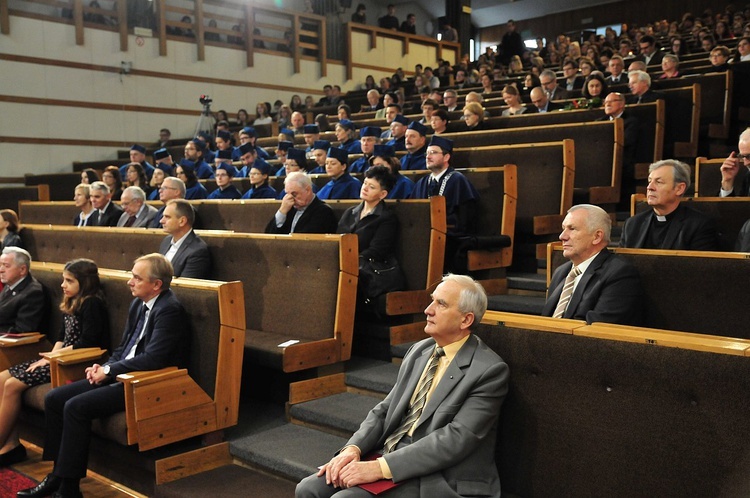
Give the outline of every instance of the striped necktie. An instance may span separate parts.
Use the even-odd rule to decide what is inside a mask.
[[[562,318],[564,313],[573,294],[574,283],[577,276],[582,273],[578,267],[573,267],[566,278],[564,284],[562,292],[557,306],[553,315],[553,318]]]
[[[394,450],[397,445],[404,435],[408,433],[411,428],[419,419],[426,403],[427,396],[432,385],[439,362],[440,358],[445,355],[443,348],[436,346],[434,351],[431,357],[429,365],[424,375],[416,388],[416,393],[404,420],[397,430],[390,435],[385,442],[383,454],[387,454]]]

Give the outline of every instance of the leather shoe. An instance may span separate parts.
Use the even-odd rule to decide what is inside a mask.
[[[16,493],[17,498],[40,498],[49,496],[56,492],[59,488],[62,480],[58,477],[51,474],[48,474],[37,486],[19,491]]]
[[[25,447],[21,443],[14,448],[8,452],[0,455],[0,467],[6,467],[14,464],[19,463],[27,459],[27,455]]]

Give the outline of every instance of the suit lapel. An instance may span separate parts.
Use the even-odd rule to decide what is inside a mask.
[[[447,368],[440,381],[434,390],[423,410],[415,429],[427,421],[452,391],[459,383],[464,376],[464,371],[470,364],[477,346],[477,339],[471,334],[466,343],[463,345]]]
[[[605,248],[597,255],[581,278],[577,285],[566,310],[563,316],[565,318],[572,318],[580,302],[588,284],[598,270],[609,256],[607,249]]]
[[[669,225],[662,247],[667,248],[676,247],[675,242],[682,229],[682,225],[684,220],[682,215],[684,211],[682,210],[681,206],[678,206],[678,210],[675,214]]]
[[[638,234],[638,238],[635,242],[635,244],[629,247],[644,247],[649,225],[651,221],[653,215],[654,217],[653,211],[649,209],[648,215],[643,218],[644,225],[639,226],[635,226],[636,232]]]
[[[183,255],[191,243],[195,233],[191,231],[191,232],[187,234],[185,239],[178,249],[173,258],[173,267],[175,263],[180,262]]]
[[[434,347],[434,343],[429,347],[425,347],[419,357],[415,359],[411,374],[408,377],[401,390],[396,397],[394,409],[390,411],[392,417],[384,431],[384,435],[389,435],[397,429],[402,422],[409,408],[410,402],[416,388],[418,382],[430,358]]]

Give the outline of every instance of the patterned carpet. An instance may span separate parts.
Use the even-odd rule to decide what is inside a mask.
[[[15,497],[17,491],[35,486],[38,483],[25,475],[9,468],[0,468],[0,498],[11,498]]]

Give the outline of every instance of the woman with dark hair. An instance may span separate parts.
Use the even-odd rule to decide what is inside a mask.
[[[244,108],[242,108],[237,111],[237,124],[243,127],[247,126],[251,123],[250,122],[249,116],[247,112]]]
[[[299,95],[295,94],[291,97],[290,103],[289,105],[293,112],[294,111],[302,111],[306,108],[305,107],[304,103]]]
[[[366,23],[366,6],[361,3],[357,5],[355,12],[351,15],[351,21],[354,22],[364,24]]]
[[[175,169],[175,176],[180,179],[185,183],[186,190],[185,195],[185,200],[202,199],[206,199],[208,194],[204,186],[199,182],[195,172],[195,162],[186,159],[182,159]]]
[[[339,121],[344,120],[351,120],[351,108],[346,104],[340,104],[337,109],[337,113]]]
[[[481,75],[481,83],[483,88],[481,93],[485,95],[493,93],[493,75],[488,71]]]
[[[278,112],[276,117],[279,129],[286,128],[291,125],[291,116],[293,111],[291,109],[288,105],[281,105]]]
[[[400,174],[401,163],[395,154],[395,150],[393,146],[383,145],[375,145],[373,155],[369,161],[372,167],[379,166],[383,166],[389,169],[394,179],[394,186],[385,198],[389,199],[408,199],[415,185],[412,180]]]
[[[331,127],[328,118],[327,114],[320,113],[315,116],[314,121],[318,125],[320,133],[323,133],[331,130]]]
[[[0,210],[0,250],[6,247],[12,246],[24,248],[19,234],[20,226],[18,216],[15,211],[8,209]]]
[[[353,233],[357,235],[359,244],[359,268],[368,267],[375,263],[398,266],[395,260],[395,250],[398,244],[399,223],[397,217],[389,208],[384,201],[394,184],[394,179],[388,168],[381,166],[373,166],[365,172],[365,177],[360,192],[361,203],[345,211],[338,224],[337,233]],[[359,302],[367,302],[368,298],[375,297],[373,293],[372,280],[366,276],[371,272],[360,272],[359,291]]]
[[[135,186],[139,187],[148,195],[151,191],[144,169],[140,163],[129,163],[127,170],[127,180],[129,186]]]
[[[608,86],[603,76],[598,72],[594,72],[585,80],[582,91],[582,95],[587,99],[592,100],[599,99],[600,106],[608,94]]]
[[[449,117],[448,112],[444,109],[439,109],[434,111],[430,119],[430,126],[435,134],[441,134],[446,132],[449,121]]]
[[[227,112],[224,110],[221,110],[217,111],[216,116],[217,122],[224,121],[229,121]]]
[[[123,184],[118,166],[110,165],[105,168],[102,176],[102,180],[108,187],[112,195],[111,201],[119,201],[121,197],[123,189]]]
[[[523,93],[526,94],[530,93],[531,89],[542,86],[541,85],[540,77],[532,73],[527,73],[524,80],[524,84]]]
[[[363,90],[368,91],[373,89],[377,90],[378,88],[377,84],[373,76],[371,75],[367,75],[364,83],[362,84],[360,89]]]
[[[86,184],[91,184],[96,181],[100,181],[99,175],[97,171],[91,168],[85,168],[81,173],[81,183]]]
[[[64,296],[59,308],[63,313],[60,335],[52,350],[56,352],[89,347],[108,348],[109,333],[107,309],[96,265],[93,261],[86,259],[77,259],[67,263],[63,270],[62,291]],[[0,374],[0,466],[7,466],[26,460],[26,450],[19,440],[16,424],[20,411],[22,394],[27,388],[51,382],[49,360],[45,358],[29,360],[11,367]]]

